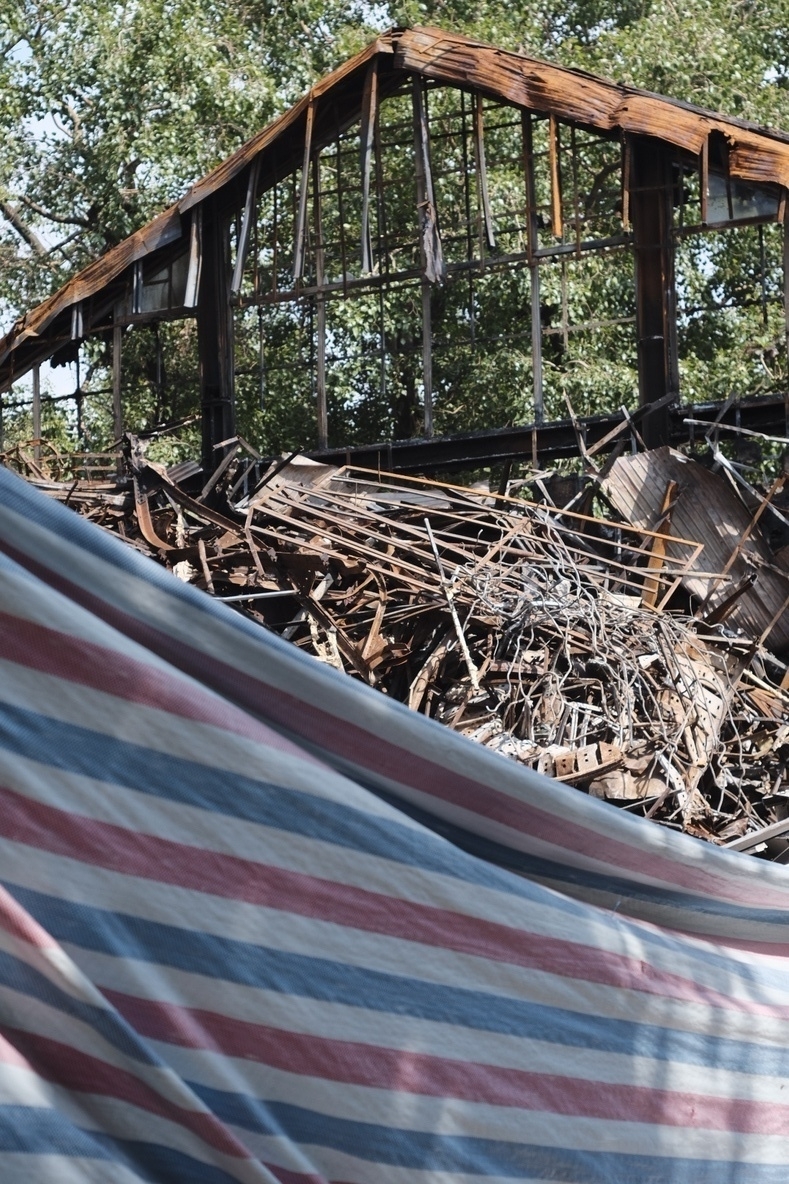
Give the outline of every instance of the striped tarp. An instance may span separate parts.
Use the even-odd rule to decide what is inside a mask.
[[[177,580],[105,533],[0,470],[0,1181],[319,1184],[464,1184],[512,1181],[637,1184],[784,1184],[789,1161],[789,872],[666,832],[516,766],[319,664]]]

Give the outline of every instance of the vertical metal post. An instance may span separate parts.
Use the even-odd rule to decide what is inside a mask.
[[[445,271],[442,248],[438,230],[429,149],[429,129],[421,78],[415,75],[412,81],[413,120],[418,212],[420,235],[422,325],[423,388],[424,394],[424,435],[430,437],[433,431],[432,321],[431,298],[431,283],[444,281]]]
[[[789,368],[789,201],[783,200],[783,293],[784,315],[784,333],[787,364]],[[785,395],[785,433],[789,438],[789,390]]]
[[[309,166],[312,148],[312,137],[315,109],[314,101],[311,96],[307,104],[304,147],[300,191],[296,225],[296,234],[294,248],[294,256],[293,275],[294,287],[298,284],[302,277],[305,257],[307,211],[309,180]]]
[[[79,349],[77,349],[75,362],[76,376],[76,387],[74,396],[76,405],[77,433],[78,441],[84,450],[85,445],[85,439],[83,417],[83,394],[81,384],[81,379],[80,356]]]
[[[120,440],[123,434],[123,423],[121,398],[122,328],[120,324],[116,323],[113,328],[112,343],[113,347],[112,368],[112,400],[113,422],[113,434],[115,440]],[[122,473],[123,463],[119,453],[117,466],[118,474]]]
[[[430,159],[429,128],[421,77],[414,76],[412,86],[415,158],[422,270],[429,282],[443,283],[446,273],[441,242],[439,233]]]
[[[628,136],[623,136],[621,157],[622,177],[621,197],[622,207],[622,227],[625,234],[631,230],[630,212],[630,191],[631,153],[630,142]]]
[[[190,237],[188,267],[184,299],[185,307],[192,308],[196,306],[198,298],[202,257],[202,206],[198,206],[193,209],[190,228]]]
[[[361,236],[361,252],[362,274],[368,274],[373,270],[370,225],[370,190],[378,95],[378,58],[373,58],[369,65],[365,82],[362,104],[362,115],[360,137],[360,165],[362,188]]]
[[[315,239],[316,293],[316,332],[317,336],[316,351],[316,399],[318,442],[319,449],[328,448],[328,422],[326,380],[326,296],[323,289],[324,281],[324,246],[322,236],[320,156],[317,152],[312,162],[313,176],[313,227]]]
[[[40,367],[37,363],[33,368],[32,375],[32,430],[34,441],[34,458],[36,462],[40,461],[41,455],[41,403],[40,380]]]
[[[635,262],[637,341],[640,402],[643,407],[658,402],[668,395],[679,396],[679,381],[674,258],[672,148],[661,141],[645,136],[633,136],[631,144],[631,208]],[[642,435],[648,448],[669,444],[669,404],[644,415]]]
[[[245,203],[241,224],[237,240],[236,258],[231,287],[231,300],[238,299],[243,281],[243,272],[247,254],[252,223],[256,220],[255,200],[256,200],[261,157],[258,155],[251,166]]]
[[[377,243],[379,270],[382,276],[388,279],[389,271],[389,257],[385,201],[384,196],[383,153],[380,130],[380,118],[377,110],[373,123],[374,133],[376,201]],[[383,283],[378,285],[380,333],[380,361],[379,390],[382,401],[386,399],[387,387],[387,370],[386,357],[387,353],[385,304]]]
[[[472,98],[474,141],[474,150],[478,192],[478,200],[481,211],[485,235],[485,240],[489,249],[494,250],[496,245],[489,191],[484,141],[484,136],[482,96],[476,93]]]
[[[202,414],[202,462],[205,473],[210,474],[224,458],[213,446],[235,435],[233,315],[230,300],[231,283],[229,225],[213,205],[205,209],[202,228],[202,261],[197,308],[197,324]]]
[[[533,380],[534,417],[537,424],[544,423],[544,413],[541,318],[539,261],[536,255],[538,243],[538,218],[535,192],[532,117],[527,111],[522,116],[523,157],[526,186],[527,210],[527,234],[531,295],[531,341]]]
[[[123,422],[121,396],[122,358],[122,327],[119,323],[113,326],[113,359],[112,382],[113,414],[113,430],[115,439],[120,439],[123,433]]]
[[[428,280],[423,276],[421,282],[422,316],[422,347],[424,399],[424,414],[423,435],[429,438],[433,433],[432,368],[432,327],[431,286]]]

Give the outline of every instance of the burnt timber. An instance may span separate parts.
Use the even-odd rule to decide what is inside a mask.
[[[392,29],[319,83],[302,99],[191,188],[180,201],[74,277],[65,287],[18,321],[0,343],[0,392],[33,370],[33,422],[40,413],[38,366],[97,334],[113,336],[113,422],[122,425],[121,329],[189,317],[197,326],[204,469],[222,462],[221,443],[236,431],[234,317],[242,309],[291,307],[309,313],[311,384],[319,456],[377,464],[385,446],[388,469],[410,471],[572,455],[580,448],[597,445],[622,421],[622,413],[565,420],[545,415],[543,350],[572,331],[564,301],[558,321],[550,321],[541,275],[547,265],[583,260],[598,251],[628,250],[633,260],[633,314],[618,319],[634,326],[639,431],[649,447],[689,438],[688,418],[716,419],[722,407],[683,409],[678,367],[676,249],[683,235],[743,226],[784,225],[789,174],[789,136],[726,116],[494,47],[434,28]],[[530,342],[532,425],[434,437],[436,320],[433,293],[448,281],[499,268],[528,272],[531,293],[523,314],[524,335]],[[362,292],[372,296],[412,283],[421,320],[412,354],[419,360],[410,399],[418,399],[423,438],[348,450],[330,436],[327,412],[327,307]],[[428,98],[436,86],[457,91],[469,123],[465,202],[473,172],[478,192],[478,237],[453,256],[433,157]],[[381,227],[381,108],[393,96],[410,105],[414,238],[410,252],[388,241]],[[513,113],[512,135],[521,136],[523,214],[506,248],[491,205],[485,124],[489,110]],[[341,138],[358,125],[359,235],[352,249],[340,227],[341,264],[332,263],[321,159],[335,152],[336,196],[342,215]],[[578,137],[590,136],[610,154],[597,176],[614,178],[607,223],[587,238],[578,200],[588,214],[600,193],[570,191]],[[780,435],[786,430],[786,402],[781,394],[751,400],[746,394],[720,421]],[[273,195],[273,263],[261,282],[261,203]],[[680,226],[675,208],[686,177],[695,179],[699,198]],[[277,204],[278,186],[292,181],[290,222]],[[392,436],[413,436],[404,418],[393,426]],[[289,236],[288,258],[277,263],[278,246]],[[388,393],[382,331],[382,393]]]

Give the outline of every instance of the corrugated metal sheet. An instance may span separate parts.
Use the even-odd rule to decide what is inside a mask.
[[[729,625],[741,628],[749,638],[757,639],[764,634],[766,643],[777,652],[789,648],[789,614],[785,610],[789,579],[770,569],[776,560],[758,528],[750,533],[752,521],[747,510],[722,477],[674,450],[663,448],[617,459],[602,485],[609,499],[626,520],[643,529],[654,529],[661,516],[661,508],[668,483],[677,482],[678,494],[671,516],[671,532],[677,536],[703,543],[703,550],[689,568],[682,585],[701,603],[709,594],[715,594],[711,604],[721,600],[748,574],[755,570],[757,578],[731,612]],[[681,545],[668,543],[665,553],[679,563],[685,562]],[[703,573],[720,573],[729,570],[725,580]],[[737,556],[727,568],[736,549]]]

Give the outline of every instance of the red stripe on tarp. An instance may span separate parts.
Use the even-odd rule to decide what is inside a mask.
[[[699,1002],[737,1012],[789,1018],[789,1007],[773,1007],[729,997],[689,979],[658,970],[645,961],[579,943],[574,943],[460,913],[202,848],[182,844],[49,806],[0,786],[0,833],[8,839],[120,873],[360,930],[564,977],[689,1002]]]
[[[187,1109],[172,1102],[134,1074],[81,1051],[76,1047],[2,1022],[0,1032],[28,1062],[38,1076],[65,1089],[112,1098],[125,1102],[177,1124],[197,1137],[206,1145],[226,1155],[247,1160],[252,1158],[246,1147],[210,1112]]]
[[[281,734],[218,695],[209,693],[198,686],[185,686],[181,678],[150,664],[132,658],[120,651],[0,611],[0,657],[31,669],[140,705],[231,732],[314,764],[321,763]]]
[[[279,1070],[338,1083],[530,1110],[543,1110],[562,1115],[752,1134],[785,1136],[789,1128],[789,1105],[726,1096],[721,1097],[641,1085],[623,1084],[491,1065],[278,1029],[165,1002],[150,1001],[108,989],[103,993],[138,1032],[155,1040],[257,1062]],[[663,1076],[666,1067],[661,1065],[654,1072]]]

